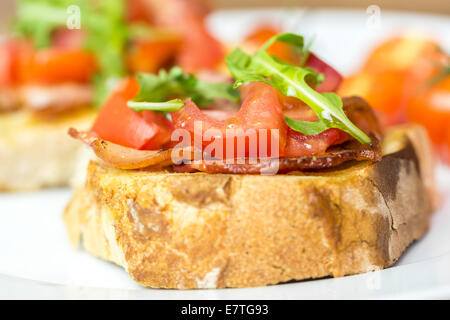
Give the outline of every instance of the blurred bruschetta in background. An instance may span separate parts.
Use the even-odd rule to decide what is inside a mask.
[[[222,44],[211,35],[203,22],[208,12],[205,1],[170,0],[162,2],[139,0],[64,0],[60,1],[42,0],[38,1],[20,0],[17,4],[16,18],[10,35],[0,41],[0,190],[26,190],[67,185],[80,160],[80,147],[68,139],[66,133],[70,126],[89,130],[96,115],[105,98],[122,77],[140,72],[155,73],[164,68],[168,68],[179,63],[192,72],[212,70],[224,60],[224,50]],[[69,22],[74,23],[78,21],[80,25],[69,27]],[[67,10],[74,6],[80,10],[77,18],[77,10]]]

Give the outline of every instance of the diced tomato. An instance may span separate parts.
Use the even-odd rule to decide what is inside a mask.
[[[73,82],[84,83],[88,82],[96,70],[97,66],[96,60],[93,54],[79,49],[61,49],[51,48],[35,52],[28,60],[24,61],[20,76],[21,82],[26,83],[30,83],[51,84],[65,82]]]
[[[209,116],[214,119],[219,120],[227,120],[233,118],[236,114],[236,112],[226,111],[222,110],[208,109],[202,109],[203,113]]]
[[[287,136],[287,142],[285,152],[285,158],[293,158],[309,156],[318,155],[325,153],[330,146],[344,142],[348,138],[347,134],[340,130],[335,128],[329,129],[317,135],[308,136],[301,133],[293,130],[289,128]]]
[[[157,131],[154,137],[149,140],[142,149],[149,150],[155,150],[160,148],[164,146],[170,142],[171,134],[173,130],[173,126],[171,121],[164,116],[163,114],[151,111],[143,111],[142,114],[145,120],[148,124],[152,124],[157,126]]]
[[[297,98],[284,96],[281,94],[279,94],[279,98],[281,103],[284,115],[285,116],[295,120],[310,121],[317,121],[317,116],[311,108],[303,102]]]
[[[295,158],[322,154],[332,145],[341,143],[348,139],[348,134],[338,129],[329,129],[317,135],[308,136],[288,128],[286,148],[284,157],[289,158]],[[280,100],[283,107],[284,116],[297,120],[306,121],[317,121],[317,116],[311,108],[295,97],[287,97],[280,95]]]
[[[132,44],[130,49],[127,54],[127,61],[130,71],[134,73],[141,72],[156,73],[162,68],[173,62],[180,46],[180,40],[174,37],[172,38],[164,39],[153,41],[136,41]]]
[[[278,140],[279,150],[274,151],[283,154],[286,141],[286,135],[287,127],[284,121],[277,91],[273,87],[261,82],[255,82],[247,85],[242,94],[244,98],[241,108],[234,117],[224,120],[218,120],[204,113],[191,101],[187,100],[184,108],[179,111],[172,113],[172,118],[175,128],[187,130],[191,135],[191,143],[195,143],[195,141],[201,141],[204,149],[214,141],[218,144],[222,144],[223,148],[222,158],[225,158],[227,154],[231,153],[227,146],[233,146],[233,151],[235,156],[241,155],[256,157],[259,155],[275,156],[271,151],[271,135]],[[199,136],[199,130],[194,130],[197,120],[202,126],[202,136]],[[207,131],[214,133],[209,140],[205,135]],[[256,143],[256,149],[250,149],[250,143]],[[267,136],[260,136],[265,132],[258,129],[266,129]],[[245,146],[238,143],[238,141],[245,141]],[[259,141],[265,150],[259,148]],[[227,131],[227,129],[234,129],[234,132]],[[255,150],[258,154],[249,153]],[[220,157],[217,153],[211,156]]]
[[[319,73],[323,74],[325,78],[323,82],[318,86],[315,89],[320,92],[335,92],[339,87],[343,79],[342,75],[329,65],[312,53],[311,52],[305,65],[310,68]]]
[[[132,78],[128,78],[121,82],[117,89],[111,95],[102,108],[95,122],[92,130],[101,138],[120,145],[137,149],[156,149],[167,143],[170,139],[172,128],[171,123],[163,116],[152,111],[138,112],[134,111],[127,106],[127,101],[133,98],[138,92],[139,88],[136,79]]]

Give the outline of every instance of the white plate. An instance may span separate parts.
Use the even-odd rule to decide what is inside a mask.
[[[450,298],[450,168],[438,167],[438,178],[444,201],[442,208],[433,215],[431,229],[424,238],[410,247],[398,263],[393,267],[382,271],[334,279],[327,279],[248,289],[200,290],[185,291],[146,289],[134,283],[122,269],[114,265],[97,259],[82,251],[73,250],[69,245],[62,220],[62,211],[71,194],[70,190],[49,190],[35,193],[15,194],[0,194],[0,298],[111,298],[158,299],[262,299],[363,298]],[[357,68],[367,50],[374,45],[374,41],[399,29],[406,30],[408,26],[432,32],[433,36],[440,39],[445,49],[449,47],[450,22],[447,17],[400,14],[382,12],[382,22],[378,29],[366,28],[365,21],[367,17],[365,11],[321,11],[287,10],[269,11],[259,10],[254,12],[244,11],[220,12],[211,17],[209,23],[214,32],[223,39],[237,41],[236,35],[265,19],[282,22],[290,31],[300,31],[308,36],[317,35],[313,49],[341,70],[348,73]]]

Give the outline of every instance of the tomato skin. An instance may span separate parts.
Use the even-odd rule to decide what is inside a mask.
[[[95,72],[97,68],[96,60],[93,54],[79,49],[72,49],[50,48],[48,49],[40,50],[36,52],[30,57],[23,62],[23,66],[20,75],[21,83],[28,83],[51,84],[65,82],[87,83]]]
[[[320,85],[315,88],[316,91],[321,92],[335,92],[339,87],[343,79],[342,75],[329,65],[312,53],[311,52],[306,63],[306,67],[309,67],[315,71],[324,75],[325,79]]]
[[[179,50],[180,44],[180,40],[174,37],[173,39],[164,39],[153,41],[135,41],[128,52],[126,57],[129,70],[134,73],[142,72],[155,73],[159,71],[162,68],[166,66],[175,59],[176,55]]]
[[[170,142],[172,132],[174,129],[172,122],[168,119],[162,114],[156,112],[150,111],[143,111],[142,113],[143,117],[147,123],[155,124],[157,127],[157,131],[154,137],[147,142],[142,149],[149,150],[155,150],[165,146]]]
[[[278,153],[283,154],[286,138],[287,126],[284,121],[277,91],[269,85],[259,82],[254,82],[245,86],[242,93],[243,101],[241,108],[233,117],[220,120],[212,117],[204,113],[191,101],[187,100],[184,108],[179,111],[172,113],[172,119],[175,129],[186,129],[191,135],[191,143],[198,141],[202,141],[202,147],[205,148],[211,144],[212,140],[205,138],[205,132],[209,130],[215,130],[215,134],[212,139],[223,145],[223,158],[227,153],[227,145],[233,145],[234,151],[234,155],[242,155],[255,157],[258,155],[250,154],[250,141],[257,142],[257,151],[259,155],[264,154],[271,156],[271,134],[278,140],[279,148]],[[263,137],[258,129],[266,129],[267,136],[265,141],[268,142],[263,146],[268,150],[259,150],[259,142]],[[196,120],[202,123],[202,136],[194,136],[200,133],[194,130]],[[245,138],[245,150],[238,149],[238,139]],[[235,131],[231,133],[226,131],[233,128]]]
[[[301,133],[293,130],[289,128],[287,136],[287,142],[285,152],[285,158],[293,158],[309,156],[318,155],[325,153],[328,148],[332,145],[341,143],[345,141],[349,136],[345,133],[338,129],[332,128],[325,131],[317,135],[308,136]]]
[[[136,149],[146,149],[144,150],[157,149],[169,141],[172,127],[169,121],[163,116],[150,111],[140,113],[128,108],[127,101],[131,99],[138,93],[139,87],[135,78],[127,78],[121,82],[117,88],[108,99],[100,111],[92,129],[100,138],[120,145]]]
[[[318,155],[325,153],[329,146],[341,143],[345,141],[349,138],[348,134],[338,129],[332,128],[325,131],[317,135],[312,135],[308,136],[289,128],[287,134],[287,139],[285,152],[284,156],[287,158],[294,158]],[[317,116],[312,109],[300,100],[293,97],[286,97],[281,95],[279,97],[282,104],[284,116],[288,117],[295,120],[306,121],[317,121]]]

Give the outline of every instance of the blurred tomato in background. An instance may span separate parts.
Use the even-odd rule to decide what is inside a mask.
[[[355,74],[348,77],[344,80],[339,90],[340,96],[359,95],[365,98],[377,112],[383,124],[387,126],[409,122],[421,124],[426,128],[438,152],[446,162],[450,164],[450,85],[449,56],[442,51],[438,43],[424,37],[404,36],[390,39],[382,43],[372,51],[361,70]]]

